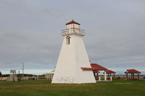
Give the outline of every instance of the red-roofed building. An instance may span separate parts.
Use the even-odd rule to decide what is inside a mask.
[[[95,73],[97,73],[97,78],[96,78],[98,81],[98,75],[100,72],[101,71],[94,70],[93,72],[95,77]]]
[[[81,69],[84,70],[94,70],[92,71],[96,70],[99,71],[97,70],[102,71],[106,70],[104,71],[108,70],[108,69],[100,65],[95,63],[91,63],[91,68],[82,67]]]
[[[111,77],[111,74],[114,74],[113,78],[115,79],[115,73],[117,73],[111,70],[107,70],[106,72],[108,75],[108,79],[110,74]]]
[[[91,64],[91,68],[85,67],[81,67],[81,68],[83,71],[88,70],[92,70],[94,74],[94,77],[96,72],[97,74],[97,78],[96,78],[98,81],[98,73],[100,73],[100,71],[104,71],[104,78],[106,78],[106,72],[109,76],[110,73],[110,76],[112,72],[113,74],[117,73],[111,70],[108,70],[108,69],[100,65],[95,63],[91,63],[90,66]],[[105,80],[106,82],[106,79]]]
[[[57,66],[56,66],[54,75],[51,83],[73,83],[77,84],[84,83],[96,83],[96,81],[91,70],[89,71],[84,71],[80,68],[82,67],[86,67],[91,68],[88,56],[83,42],[82,38],[85,34],[85,30],[80,29],[80,24],[73,20],[70,22],[66,23],[66,29],[62,30],[61,33],[61,34],[64,38],[60,52],[59,57],[57,62]]]
[[[95,69],[96,70],[103,71],[106,70],[104,71],[108,70],[108,69],[100,65],[95,63],[91,63],[91,67]]]
[[[131,75],[131,80],[134,80],[134,73],[138,74],[138,81],[139,79],[139,75],[141,72],[134,69],[127,69],[127,71],[125,73],[128,81],[128,73],[132,74]]]
[[[98,80],[98,75],[99,71],[104,71],[105,75],[104,73],[105,82],[106,80],[106,72],[108,69],[100,65],[95,63],[91,63],[91,68],[82,67],[81,69],[84,70],[92,70],[94,72],[94,76],[96,72],[97,74],[97,78]]]
[[[71,24],[76,24],[81,25],[73,20],[67,23],[66,24],[66,25]]]
[[[84,36],[85,34],[85,30],[81,29],[80,28],[80,24],[79,23],[74,21],[73,19],[72,21],[71,21],[67,23],[66,24],[66,29],[61,30],[61,35],[64,36],[68,36],[69,34],[69,36],[73,34],[76,34],[80,36]]]

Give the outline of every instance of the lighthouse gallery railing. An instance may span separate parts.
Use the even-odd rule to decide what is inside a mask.
[[[61,35],[65,35],[69,34],[73,33],[71,34],[75,33],[81,35],[85,35],[85,30],[81,29],[63,29],[65,30],[61,30]]]

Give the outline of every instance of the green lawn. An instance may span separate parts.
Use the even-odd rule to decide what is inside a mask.
[[[0,81],[0,96],[37,96],[145,96],[145,81],[134,81],[118,80],[114,80],[111,82],[98,82],[94,84],[51,84],[51,82],[46,80],[35,80],[33,81],[28,81],[12,82]]]

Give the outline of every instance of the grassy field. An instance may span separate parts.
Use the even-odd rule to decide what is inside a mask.
[[[145,81],[134,81],[118,80],[114,80],[111,82],[98,82],[94,84],[51,84],[51,82],[46,80],[35,80],[33,81],[28,81],[12,82],[0,81],[0,96],[37,96],[145,96]]]

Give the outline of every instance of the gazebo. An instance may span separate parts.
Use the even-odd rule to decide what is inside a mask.
[[[93,72],[95,77],[98,81],[98,73],[100,73],[100,71],[94,70]],[[97,73],[97,78],[96,78],[95,73]]]
[[[117,73],[111,70],[107,70],[106,72],[108,75],[108,79],[111,75],[112,73],[113,75],[113,79],[115,79],[115,73]],[[109,75],[110,75],[110,76],[109,77]]]
[[[131,80],[134,80],[134,73],[137,73],[138,75],[138,81],[139,79],[139,75],[141,72],[134,69],[127,69],[127,71],[125,72],[127,80],[128,80],[128,73],[131,73]]]
[[[91,63],[91,68],[89,68],[81,67],[82,70],[91,70],[95,73],[94,74],[96,73],[99,73],[99,71],[104,71],[104,79],[106,82],[106,72],[108,69],[100,65],[95,63]],[[98,78],[98,74],[97,74],[97,78]]]

